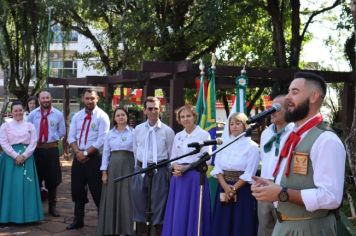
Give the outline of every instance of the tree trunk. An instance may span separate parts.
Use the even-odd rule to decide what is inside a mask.
[[[4,100],[3,105],[1,110],[0,119],[0,124],[2,124],[4,119],[4,117],[3,116],[7,109],[7,107],[9,103],[9,91],[8,84],[9,74],[9,70],[8,66],[5,65],[5,68],[3,68],[4,74]]]
[[[347,137],[345,141],[346,145],[346,150],[351,171],[355,181],[356,179],[356,95],[355,97],[355,102],[353,120],[350,133],[348,137]],[[354,29],[356,32],[356,0],[351,1],[351,9],[354,21]],[[353,71],[355,77],[356,70],[354,69]],[[356,89],[355,92],[356,94]]]

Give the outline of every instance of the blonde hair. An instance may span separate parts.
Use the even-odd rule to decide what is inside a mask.
[[[230,121],[233,119],[237,121],[242,122],[244,126],[244,132],[248,127],[249,129],[249,125],[247,124],[248,116],[247,118],[246,114],[238,112],[234,112],[236,113],[231,114],[228,121],[229,129],[229,135],[231,134],[230,127]]]
[[[189,104],[186,104],[176,110],[175,112],[176,114],[176,120],[181,126],[180,117],[181,112],[185,110],[191,112],[194,118],[194,124],[197,121],[198,115],[195,109],[195,107]]]

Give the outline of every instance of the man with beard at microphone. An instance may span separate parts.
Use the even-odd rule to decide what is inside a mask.
[[[346,154],[343,144],[336,134],[330,131],[324,123],[320,110],[324,98],[326,94],[326,84],[323,78],[313,73],[298,72],[289,87],[289,92],[286,97],[287,107],[285,118],[287,122],[295,122],[292,132],[289,136],[282,150],[274,172],[275,182],[254,176],[255,183],[252,187],[253,194],[257,200],[271,202],[275,202],[275,210],[278,220],[273,231],[273,236],[288,235],[310,235],[331,236],[337,233],[336,226],[335,209],[339,207],[342,200]]]
[[[272,124],[263,131],[261,136],[260,147],[261,147],[260,156],[262,163],[261,173],[261,177],[272,181],[274,180],[273,173],[276,164],[278,160],[279,155],[282,148],[293,127],[293,123],[287,123],[284,117],[286,108],[285,95],[278,95],[272,100],[273,104],[280,104],[280,111],[275,112],[271,114],[271,122]],[[270,202],[258,201],[258,217],[259,223],[258,232],[258,236],[271,236],[276,220],[273,214],[274,205]]]
[[[184,130],[176,134],[173,143],[171,159],[184,155],[194,150],[194,146],[200,150],[199,153],[182,158],[172,163],[172,170],[173,176],[171,180],[164,221],[162,235],[165,236],[184,236],[197,235],[198,229],[198,225],[200,182],[200,172],[195,169],[192,169],[184,173],[182,172],[192,163],[198,161],[200,155],[205,152],[211,152],[211,146],[205,146],[200,149],[200,142],[206,140],[210,140],[210,134],[206,131],[195,125],[198,116],[193,105],[185,105],[176,110],[176,116],[177,122],[183,126]],[[201,235],[204,236],[210,235],[211,220],[210,197],[210,192],[207,178],[205,176],[205,183],[203,197],[202,220]]]

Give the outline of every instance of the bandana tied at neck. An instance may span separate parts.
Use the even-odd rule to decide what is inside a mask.
[[[279,152],[280,143],[282,134],[284,133],[285,129],[285,127],[284,127],[278,132],[276,131],[276,127],[274,124],[273,128],[274,132],[275,132],[273,136],[272,136],[268,142],[267,141],[263,148],[265,153],[271,151],[274,142],[275,146],[275,156],[278,156]]]
[[[288,177],[289,176],[291,160],[295,149],[301,138],[302,134],[303,134],[314,127],[320,124],[323,120],[321,113],[310,120],[297,130],[298,131],[293,131],[289,136],[281,152],[280,156],[273,174],[275,177],[278,173],[282,159],[285,158],[289,158],[286,160],[288,160],[285,173],[286,177]]]
[[[85,128],[85,124],[87,123],[86,131],[85,136],[84,144],[86,145],[89,131],[92,118],[92,114],[89,112],[88,111],[86,116],[87,117],[85,117],[83,122],[81,131],[79,141],[79,145],[81,144],[82,136],[83,133]]]
[[[51,108],[49,108],[46,112],[45,110],[41,108],[40,110],[41,112],[41,118],[40,125],[39,138],[38,143],[47,143],[48,139],[48,115],[50,114],[51,110]]]

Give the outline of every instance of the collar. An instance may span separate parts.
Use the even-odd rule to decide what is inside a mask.
[[[156,123],[153,127],[156,127],[161,128],[162,124],[162,123],[159,118]],[[152,125],[151,127],[148,120],[146,120],[145,126],[148,128],[152,127]]]
[[[187,132],[184,128],[183,133],[183,135],[187,137],[191,137],[196,136],[199,131],[199,129],[201,129],[197,124],[196,126],[190,134],[188,133]]]
[[[321,113],[318,113],[316,114],[304,122],[302,125],[298,126],[294,123],[293,131],[297,132],[299,130],[307,123],[312,119],[317,116],[321,115]]]

